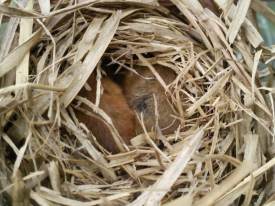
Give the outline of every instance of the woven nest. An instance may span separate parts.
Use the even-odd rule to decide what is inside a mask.
[[[159,5],[157,1],[88,1],[71,4],[65,1],[52,2],[50,13],[46,1],[38,5],[29,3],[24,10],[1,4],[0,9],[5,15],[1,22],[6,28],[2,39],[0,71],[1,81],[0,97],[1,103],[1,187],[2,205],[27,205],[136,205],[238,205],[263,204],[273,194],[272,185],[273,175],[270,169],[275,163],[272,152],[272,139],[274,127],[272,89],[260,84],[258,68],[261,64],[267,67],[273,58],[270,50],[262,45],[263,41],[247,14],[250,10],[250,1],[239,1],[238,5],[229,1],[215,1],[220,10],[215,13],[205,8],[197,1],[173,0],[168,4]],[[120,149],[119,153],[113,154],[103,148],[83,123],[76,118],[75,103],[84,99],[77,96],[92,73],[102,77],[111,66],[118,74],[124,71],[138,73],[141,66],[147,68],[164,89],[164,93],[174,109],[174,117],[180,122],[178,127],[168,134],[163,134],[155,128],[151,128],[133,137],[130,144],[124,143],[108,115],[93,102],[88,102],[89,110],[104,119],[113,131],[109,138],[115,138]],[[176,78],[169,84],[165,84],[157,70],[160,65],[176,74]],[[33,12],[41,9],[43,14]],[[96,84],[101,84],[98,77]],[[20,29],[16,30],[18,23]]]

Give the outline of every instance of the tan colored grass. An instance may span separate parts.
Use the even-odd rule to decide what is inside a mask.
[[[270,19],[275,15],[259,1],[241,1],[236,5],[229,0],[215,0],[222,12],[219,17],[211,11],[202,7],[198,0],[171,0],[175,8],[159,6],[157,0],[128,0],[122,1],[112,0],[64,1],[48,1],[30,2],[26,8],[5,4],[0,4],[1,20],[0,71],[1,82],[0,95],[1,130],[0,147],[0,198],[8,202],[10,197],[14,204],[25,206],[35,203],[39,205],[68,205],[73,206],[88,205],[165,205],[169,206],[188,205],[233,205],[244,197],[244,206],[257,202],[260,206],[274,193],[273,189],[267,192],[267,188],[272,186],[270,170],[275,164],[272,151],[275,131],[273,88],[259,83],[258,66],[262,63],[270,63],[274,58],[274,51],[262,45],[263,39],[247,15],[251,8],[258,11],[261,7]],[[97,85],[101,85],[102,69],[102,57],[107,58],[118,65],[121,70],[127,69],[138,74],[138,66],[147,66],[165,90],[176,113],[175,117],[181,121],[180,127],[171,134],[163,137],[156,131],[151,131],[144,127],[142,116],[139,120],[145,132],[133,138],[130,145],[125,145],[110,117],[98,106],[100,101],[100,89],[94,103],[77,95],[92,73],[97,73]],[[87,105],[89,112],[93,112],[101,116],[107,124],[121,152],[117,154],[111,154],[100,146],[93,135],[76,117],[72,101]],[[167,86],[155,68],[156,63],[174,71],[178,77]]]

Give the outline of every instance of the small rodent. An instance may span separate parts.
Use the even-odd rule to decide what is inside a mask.
[[[107,113],[112,120],[114,125],[127,145],[130,143],[130,139],[139,134],[144,132],[138,120],[134,111],[138,114],[143,113],[143,121],[148,132],[155,128],[156,124],[155,107],[154,95],[155,95],[159,117],[158,118],[158,125],[163,134],[169,134],[174,132],[179,125],[179,121],[172,116],[174,112],[169,102],[164,89],[148,68],[144,67],[135,67],[136,71],[141,75],[137,75],[132,72],[127,72],[124,77],[124,80],[121,87],[111,79],[105,76],[101,80],[101,85],[103,89],[103,93],[101,96],[99,107]],[[110,152],[115,153],[119,152],[110,130],[104,121],[97,115],[90,116],[84,112],[76,110],[76,115],[79,121],[85,124],[97,139],[98,142],[106,149]],[[94,74],[87,81],[92,90],[88,90],[84,88],[80,91],[79,95],[86,98],[92,102],[95,102],[96,94],[96,79]],[[162,78],[166,84],[170,84],[176,77],[176,74],[168,68],[158,65],[154,65],[156,70]]]
[[[168,101],[168,96],[166,96],[164,89],[159,82],[148,68],[142,67],[135,67],[136,71],[142,76],[137,75],[130,71],[125,77],[123,87],[124,92],[129,105],[134,110],[139,114],[143,112],[143,119],[145,127],[149,131],[156,126],[155,107],[154,95],[155,95],[159,117],[158,118],[158,124],[163,134],[169,134],[175,131],[179,124],[172,115],[174,114],[172,107]],[[176,77],[176,74],[168,68],[158,65],[153,65],[166,84],[170,84]],[[136,126],[135,128],[136,134],[142,133],[144,132],[138,121],[135,121]]]
[[[127,144],[129,144],[132,137],[134,137],[135,131],[134,126],[135,128],[135,114],[130,108],[121,89],[117,84],[107,77],[103,77],[101,80],[101,85],[103,89],[103,93],[101,96],[99,107],[107,113],[112,120],[114,125],[125,142]],[[79,121],[85,124],[87,127],[93,134],[101,145],[110,152],[115,153],[119,152],[119,151],[113,138],[111,132],[104,121],[97,115],[91,116],[84,113],[80,111],[76,111],[76,115]],[[91,75],[87,82],[91,88],[91,92],[84,88],[80,91],[79,96],[85,97],[89,100],[94,103],[96,96],[96,80],[95,75]]]

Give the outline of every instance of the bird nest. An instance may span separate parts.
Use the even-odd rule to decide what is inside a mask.
[[[270,169],[274,164],[272,142],[274,123],[273,99],[271,93],[275,91],[260,82],[259,74],[268,78],[268,68],[273,58],[272,51],[263,45],[263,40],[247,14],[250,10],[250,1],[239,1],[236,5],[230,1],[215,1],[220,11],[214,11],[203,7],[198,1],[176,0],[161,5],[155,0],[135,1],[99,1],[89,0],[76,3],[64,1],[54,1],[49,8],[49,1],[39,1],[41,6],[28,2],[23,10],[21,6],[1,5],[3,32],[1,43],[1,61],[0,65],[1,85],[0,93],[1,103],[1,162],[0,166],[1,178],[1,197],[3,205],[55,205],[160,205],[238,205],[263,204],[272,194],[272,185],[273,175]],[[133,136],[127,145],[121,137],[111,118],[99,105],[101,93],[97,90],[95,103],[78,95],[91,75],[97,75],[94,84],[101,85],[101,78],[109,74],[112,79],[126,72],[138,75],[141,67],[148,69],[161,86],[166,97],[173,108],[173,118],[179,122],[172,132],[163,133],[157,122],[162,105],[155,101],[155,112],[156,126],[146,129],[142,113],[135,112],[143,131]],[[86,125],[77,118],[78,104],[85,104],[89,111],[104,120],[111,132],[107,137],[114,141],[119,150],[115,154],[105,149]],[[172,82],[166,83],[158,71],[159,66],[176,74]],[[256,69],[262,64],[267,68],[261,72]]]

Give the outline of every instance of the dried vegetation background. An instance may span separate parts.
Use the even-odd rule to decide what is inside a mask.
[[[98,205],[156,205],[163,204],[167,206],[187,205],[271,205],[274,189],[272,168],[275,164],[273,140],[274,136],[274,114],[272,94],[275,90],[270,87],[270,64],[274,58],[274,51],[262,45],[263,40],[250,17],[250,12],[259,9],[271,19],[275,16],[261,1],[240,0],[235,4],[229,0],[214,0],[220,10],[217,14],[203,7],[197,0],[180,0],[162,1],[162,6],[155,0],[132,0],[42,1],[23,0],[16,3],[7,1],[0,4],[1,22],[0,75],[1,79],[0,100],[1,123],[0,170],[1,205],[53,205],[85,206]],[[133,138],[130,145],[124,145],[109,117],[96,104],[76,96],[92,73],[98,73],[97,85],[100,84],[100,75],[103,59],[107,59],[113,64],[119,65],[120,70],[131,70],[135,73],[135,65],[142,65],[148,67],[165,89],[176,111],[176,116],[181,122],[181,126],[172,134],[165,136],[151,130]],[[100,115],[112,127],[113,135],[121,146],[121,153],[112,155],[97,144],[95,137],[75,118],[73,101],[81,102]],[[154,68],[155,63],[165,66],[176,73],[177,77],[170,85],[166,85]],[[265,70],[257,71],[258,65],[265,65]],[[260,84],[259,77],[265,79],[264,84]]]

